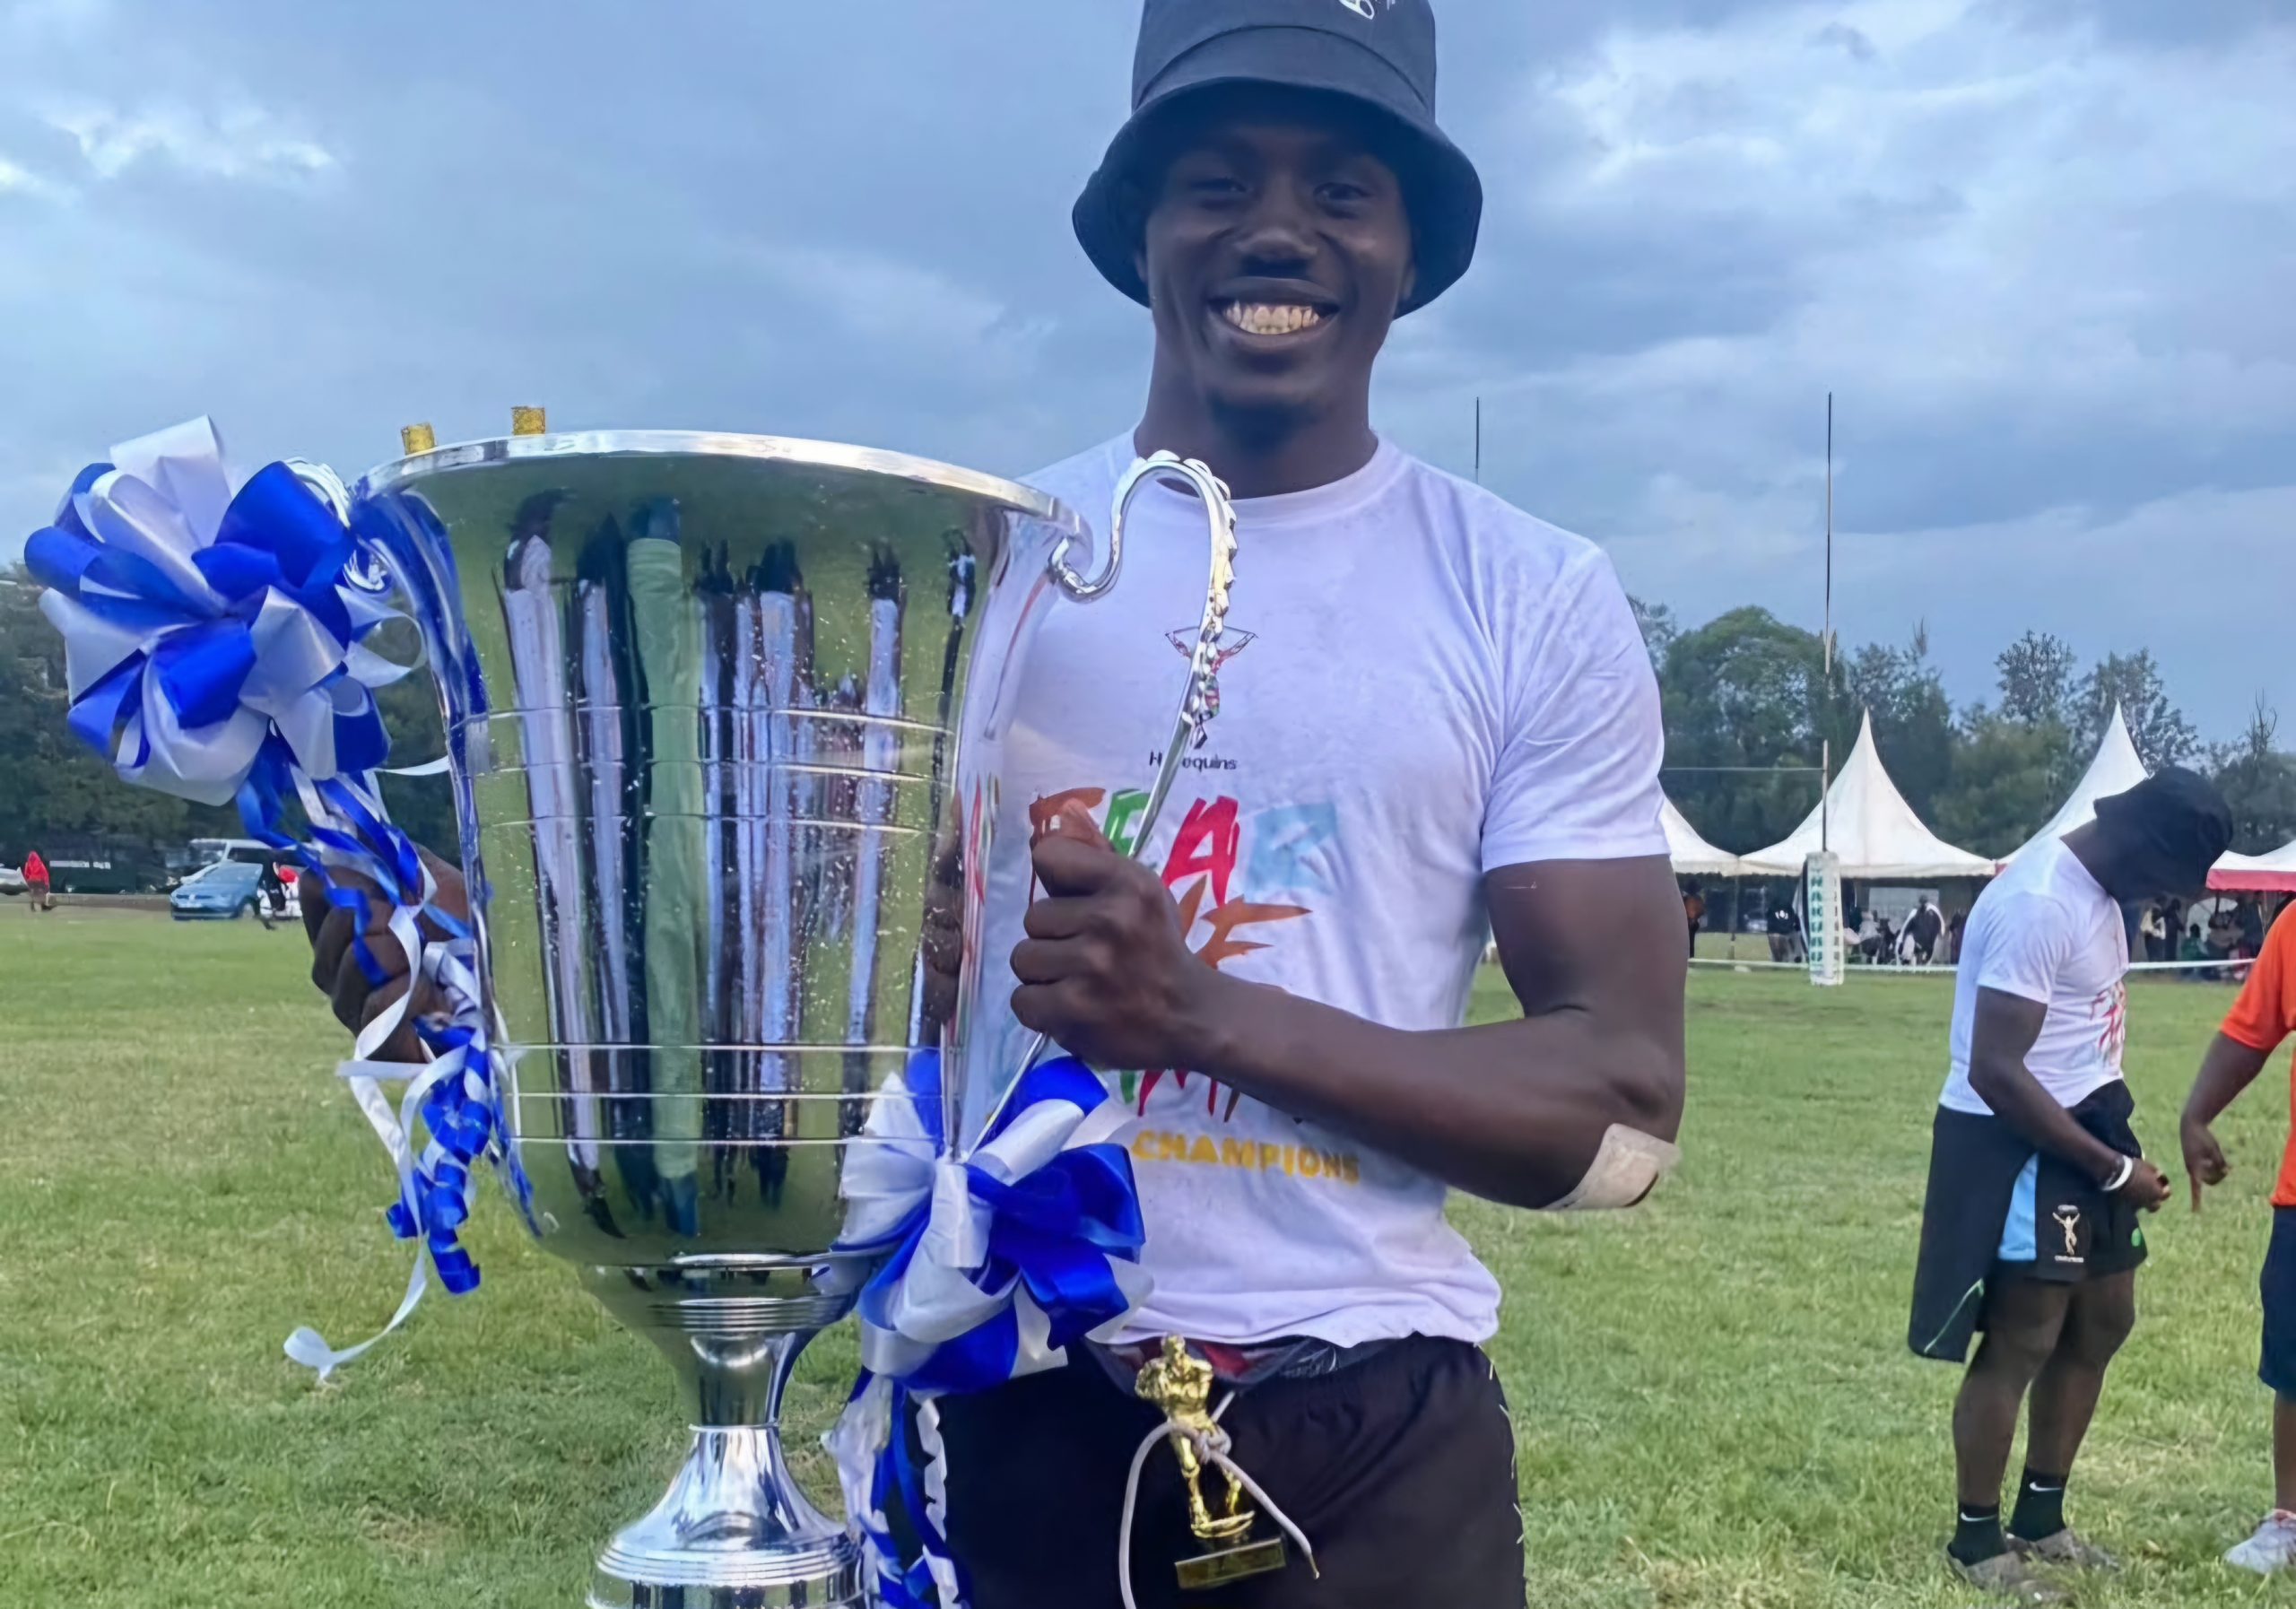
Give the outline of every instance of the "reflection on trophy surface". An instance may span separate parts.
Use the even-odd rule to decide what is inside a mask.
[[[788,1370],[807,1338],[847,1312],[869,1264],[839,1253],[840,1171],[879,1091],[918,1046],[962,1048],[978,933],[977,853],[996,787],[995,706],[1045,598],[1044,556],[1081,525],[1042,495],[969,473],[855,448],[757,438],[635,433],[521,437],[427,451],[377,471],[361,488],[361,522],[430,611],[483,964],[506,1059],[502,1109],[520,1205],[542,1245],[577,1264],[589,1290],[673,1361],[695,1431],[692,1453],[662,1504],[607,1546],[593,1576],[592,1604],[687,1609],[860,1604],[865,1591],[845,1528],[813,1509],[788,1476],[774,1426]]]

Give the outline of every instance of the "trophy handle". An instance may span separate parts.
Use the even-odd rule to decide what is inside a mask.
[[[1125,526],[1134,500],[1152,482],[1173,481],[1195,492],[1205,507],[1209,540],[1209,572],[1205,604],[1178,715],[1127,856],[1136,858],[1146,847],[1187,753],[1198,744],[1218,709],[1217,674],[1238,552],[1237,517],[1229,488],[1204,463],[1165,450],[1136,460],[1118,484],[1105,557],[1097,573],[1086,578],[1070,563],[1071,550],[1084,538],[1073,533],[1063,536],[1048,556],[1048,570],[1062,591],[1078,602],[1091,602],[1113,589],[1121,570]],[[983,1122],[982,1137],[993,1128],[1021,1080],[1049,1048],[1049,1037],[1040,1032],[1034,1036],[1017,1070]]]

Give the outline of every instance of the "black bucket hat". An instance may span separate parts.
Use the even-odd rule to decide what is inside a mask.
[[[1073,208],[1074,230],[1087,255],[1109,283],[1144,306],[1150,298],[1135,265],[1139,218],[1126,199],[1126,182],[1160,155],[1159,135],[1177,102],[1218,85],[1262,84],[1337,95],[1371,111],[1395,137],[1391,149],[1413,223],[1416,274],[1413,294],[1399,313],[1428,305],[1465,273],[1474,255],[1483,204],[1476,169],[1436,124],[1436,22],[1428,0],[1145,0],[1134,72],[1133,113]]]
[[[2125,792],[2098,799],[2095,808],[2096,818],[2196,884],[2230,847],[2234,833],[2231,812],[2221,791],[2205,777],[2183,767],[2167,766]]]

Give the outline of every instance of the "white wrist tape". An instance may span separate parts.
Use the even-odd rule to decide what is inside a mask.
[[[1570,1193],[1542,1210],[1551,1212],[1621,1210],[1638,1205],[1680,1160],[1680,1149],[1674,1144],[1615,1123],[1608,1129],[1588,1172]]]

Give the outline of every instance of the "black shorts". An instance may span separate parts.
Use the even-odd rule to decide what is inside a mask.
[[[2108,1196],[2078,1171],[2035,1157],[2019,1172],[1996,1249],[1996,1260],[2005,1274],[2048,1282],[2074,1283],[2126,1274],[2140,1265],[2147,1257],[2138,1209],[2125,1195]]]
[[[1960,1362],[1981,1322],[1987,1283],[2001,1277],[2072,1283],[2126,1274],[2146,1260],[2139,1209],[2124,1195],[2107,1196],[2090,1176],[2050,1156],[2039,1155],[1997,1117],[1939,1109],[1934,1122],[1931,1163],[1921,1227],[1909,1339],[1913,1350],[1926,1357]],[[2069,1111],[2086,1131],[2126,1156],[2143,1155],[2130,1124],[2134,1102],[2125,1084],[2117,1081],[2093,1092]]]
[[[1329,1374],[1271,1379],[1247,1389],[1223,1419],[1237,1460],[1315,1544],[1318,1580],[1291,1544],[1285,1570],[1182,1597],[1174,1563],[1204,1552],[1188,1527],[1184,1484],[1175,1458],[1161,1448],[1142,1480],[1132,1550],[1132,1581],[1141,1609],[1207,1605],[1212,1609],[1524,1609],[1526,1587],[1511,1425],[1496,1371],[1478,1347],[1422,1337],[1396,1342]],[[1066,1367],[978,1396],[944,1398],[940,1410],[950,1465],[950,1544],[971,1581],[974,1609],[1117,1609],[1120,1508],[1132,1456],[1161,1416],[1082,1356]],[[1216,1506],[1226,1488],[1207,1471],[1203,1490]],[[1263,1514],[1256,1537],[1277,1534]]]
[[[2296,1208],[2276,1207],[2274,1213],[2273,1229],[2260,1278],[2263,1314],[2260,1380],[2278,1396],[2296,1402]]]

